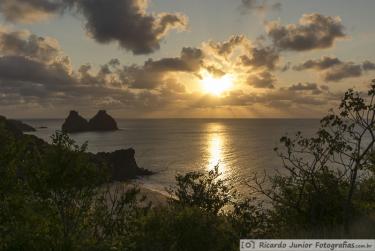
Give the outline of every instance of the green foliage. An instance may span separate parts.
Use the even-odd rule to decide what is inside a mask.
[[[11,136],[8,131],[4,130],[0,132],[0,137],[8,139],[7,144],[1,144],[0,160],[2,176],[0,181],[1,187],[0,194],[1,198],[0,205],[0,250],[95,250],[108,250],[118,247],[125,247],[123,240],[118,236],[127,234],[124,230],[130,231],[130,220],[140,210],[136,204],[138,190],[130,188],[125,190],[114,189],[103,185],[107,180],[106,168],[93,164],[86,153],[86,145],[79,146],[64,133],[58,132],[52,136],[52,146],[41,145],[34,138],[24,137],[17,139]]]
[[[248,185],[270,199],[272,205],[274,222],[278,225],[275,229],[285,232],[311,231],[315,229],[344,227],[346,233],[349,234],[351,225],[359,218],[368,217],[373,212],[374,204],[373,195],[368,191],[374,188],[373,172],[368,169],[374,166],[371,162],[371,157],[374,150],[375,136],[375,79],[366,97],[361,94],[350,89],[345,94],[337,113],[332,112],[321,120],[321,125],[317,133],[312,137],[304,137],[299,131],[293,139],[285,135],[280,141],[283,147],[275,149],[283,164],[283,169],[273,176],[260,178],[256,176]]]
[[[234,209],[227,213],[227,216],[230,220],[236,234],[242,238],[254,239],[259,238],[270,238],[276,236],[275,233],[274,225],[272,224],[272,220],[270,216],[270,210],[265,208],[262,201],[259,201],[259,199],[254,197],[250,197],[232,203]]]
[[[135,187],[130,187],[125,184],[108,184],[101,188],[103,190],[98,194],[93,205],[91,225],[92,236],[93,236],[90,250],[133,250],[135,245],[134,240],[137,233],[137,228],[139,224],[139,219],[147,214],[150,209],[150,205],[140,206],[139,203],[143,202],[144,198],[138,198],[140,190]]]
[[[176,185],[169,189],[170,197],[166,206],[154,207],[150,205],[141,206],[144,199],[139,197],[139,189],[123,183],[109,183],[108,168],[92,161],[86,151],[87,145],[78,146],[66,133],[58,132],[52,136],[52,145],[47,145],[34,137],[23,135],[16,131],[12,132],[4,119],[0,117],[0,250],[124,250],[135,251],[162,250],[181,251],[238,250],[239,238],[337,238],[344,237],[371,238],[375,233],[375,155],[374,151],[375,135],[375,80],[366,98],[350,89],[345,95],[337,113],[332,113],[322,119],[318,132],[312,137],[304,137],[300,132],[293,138],[285,136],[280,139],[282,147],[276,151],[284,167],[274,176],[255,177],[247,183],[251,189],[248,197],[241,195],[235,191],[228,180],[222,178],[217,167],[205,173],[193,172],[176,176]],[[262,195],[253,197],[256,192]]]
[[[211,251],[229,251],[238,249],[238,237],[232,227],[227,218],[223,216],[218,216],[196,207],[167,207],[154,210],[142,219],[139,231],[139,235],[134,243],[137,243],[135,250],[144,251],[148,250],[163,251],[196,251],[200,250]]]
[[[197,207],[214,214],[218,214],[220,210],[232,202],[236,195],[236,194],[232,187],[228,184],[228,180],[220,179],[220,174],[218,170],[218,166],[214,166],[216,167],[206,173],[194,172],[190,172],[184,175],[180,174],[176,176],[177,185],[169,189],[172,204],[182,205],[186,206]]]

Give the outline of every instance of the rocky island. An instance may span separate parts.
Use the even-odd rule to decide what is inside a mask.
[[[89,131],[89,125],[86,119],[79,115],[80,114],[76,111],[70,111],[69,115],[68,116],[62,126],[62,130],[69,133],[80,132]]]
[[[99,110],[97,114],[93,118],[88,121],[84,118],[76,111],[70,111],[69,116],[65,120],[62,126],[62,130],[69,133],[85,132],[90,131],[110,131],[119,130],[116,121],[104,110]]]
[[[117,124],[115,120],[109,115],[107,114],[105,110],[99,110],[97,114],[92,118],[90,119],[88,124],[91,131],[105,131],[118,130]]]

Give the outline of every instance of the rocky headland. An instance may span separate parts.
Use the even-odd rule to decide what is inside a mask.
[[[96,165],[101,168],[108,168],[111,176],[111,181],[124,181],[137,178],[139,176],[152,174],[152,172],[144,168],[140,168],[137,164],[135,157],[135,150],[131,148],[127,149],[123,149],[112,152],[90,153],[86,153],[91,161]],[[5,135],[12,136],[15,140],[27,142],[29,147],[37,147],[40,152],[43,153],[49,148],[54,146],[49,144],[41,139],[33,135],[28,135],[23,133],[23,131],[19,128],[18,123],[14,123],[13,120],[9,120],[2,116],[0,116],[0,133]],[[77,119],[76,115],[80,116],[71,111],[72,119]],[[77,121],[83,121],[78,119]],[[77,130],[77,127],[73,128]]]
[[[22,132],[32,132],[36,131],[36,129],[29,125],[18,120],[8,120],[9,124],[10,123],[16,128]]]

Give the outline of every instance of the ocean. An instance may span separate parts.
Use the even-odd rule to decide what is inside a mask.
[[[215,165],[219,165],[219,169],[223,176],[231,181],[235,187],[241,187],[241,182],[253,174],[266,171],[271,174],[281,166],[281,161],[273,150],[278,145],[280,137],[286,134],[292,135],[299,131],[307,135],[311,135],[317,131],[320,121],[316,119],[122,119],[117,120],[120,130],[111,132],[90,132],[71,134],[72,138],[79,144],[88,141],[88,151],[92,152],[109,151],[131,147],[135,149],[137,162],[139,166],[156,172],[156,174],[148,177],[142,177],[139,181],[147,188],[165,193],[165,189],[174,184],[176,174],[192,171],[203,171],[212,169]],[[36,136],[50,142],[50,137],[55,131],[60,129],[64,119],[34,119],[23,121],[35,127],[48,127],[32,133]]]

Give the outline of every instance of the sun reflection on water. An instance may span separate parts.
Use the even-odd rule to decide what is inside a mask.
[[[223,125],[215,123],[211,124],[211,122],[208,126],[208,167],[206,167],[210,170],[212,169],[217,165],[219,165],[219,171],[224,174],[227,171],[224,159],[225,155],[224,156],[225,145],[226,141],[224,136],[223,131],[224,130]]]

